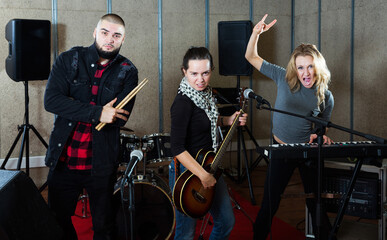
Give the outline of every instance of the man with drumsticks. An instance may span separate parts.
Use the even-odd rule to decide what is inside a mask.
[[[94,239],[114,239],[113,233],[114,219],[112,208],[112,200],[118,163],[120,127],[125,125],[134,104],[134,97],[121,109],[116,107],[138,84],[138,71],[131,61],[119,54],[120,49],[125,39],[125,25],[123,19],[115,14],[106,14],[99,21],[93,33],[94,43],[88,47],[75,47],[61,54],[55,61],[47,83],[44,100],[45,109],[56,115],[54,126],[51,135],[45,161],[50,170],[47,178],[48,188],[48,203],[50,208],[54,213],[58,222],[64,230],[64,239],[78,239],[71,218],[75,211],[79,196],[85,188],[90,200],[90,205],[94,234]],[[94,129],[100,123],[107,124],[101,129]]]

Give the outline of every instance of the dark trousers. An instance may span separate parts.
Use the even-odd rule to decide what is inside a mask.
[[[86,189],[89,199],[94,235],[93,240],[100,240],[114,239],[113,232],[114,228],[113,201],[113,196],[114,186],[116,179],[116,173],[114,173],[109,176],[95,176],[91,175],[91,171],[86,171],[70,170],[61,164],[57,164],[59,165],[54,171],[50,171],[48,177],[48,205],[55,215],[59,225],[63,228],[64,234],[64,240],[78,240],[71,218],[74,215],[79,196],[83,191],[83,189]]]
[[[260,211],[259,211],[254,224],[254,239],[258,240],[266,240],[269,233],[273,217],[277,211],[281,201],[281,197],[295,169],[298,167],[303,184],[305,193],[316,193],[317,187],[317,168],[311,164],[317,161],[302,162],[298,163],[293,161],[279,160],[271,160],[268,167],[266,179],[264,187],[264,194]],[[323,211],[321,219],[321,239],[328,239],[328,236],[331,226],[329,219],[325,211]],[[306,204],[311,214],[314,233],[316,234],[317,225],[316,224],[316,198],[306,198]]]

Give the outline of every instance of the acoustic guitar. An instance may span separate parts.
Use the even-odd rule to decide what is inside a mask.
[[[214,199],[216,184],[214,187],[205,189],[202,184],[199,178],[188,170],[185,170],[178,178],[175,183],[172,197],[175,205],[178,210],[188,216],[194,218],[201,218],[209,211],[212,205]],[[220,177],[222,172],[219,164],[234,133],[237,128],[240,116],[244,113],[243,111],[245,104],[245,100],[243,99],[243,94],[241,94],[241,102],[243,102],[242,106],[241,113],[237,115],[217,152],[209,151],[202,149],[198,152],[195,159],[200,163],[205,170],[213,174],[216,180]]]

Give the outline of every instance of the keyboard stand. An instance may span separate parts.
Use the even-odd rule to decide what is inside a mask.
[[[341,200],[341,206],[338,211],[337,215],[329,235],[329,240],[334,239],[336,239],[336,236],[343,219],[345,211],[346,211],[351,195],[359,173],[361,169],[363,162],[363,158],[359,158],[355,165],[355,168],[354,168],[352,177],[351,177],[349,185],[346,192],[343,196]]]

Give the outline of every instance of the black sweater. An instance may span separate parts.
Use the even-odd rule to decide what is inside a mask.
[[[202,149],[210,150],[212,148],[211,127],[210,121],[205,111],[196,106],[192,100],[186,96],[178,93],[171,107],[171,149],[173,156],[178,155],[186,150],[195,158],[198,151]]]

